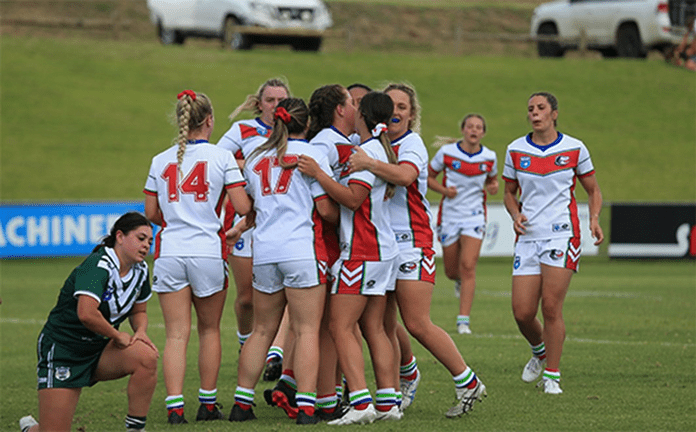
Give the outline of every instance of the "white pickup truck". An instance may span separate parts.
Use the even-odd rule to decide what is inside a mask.
[[[255,43],[272,44],[288,44],[297,50],[316,51],[320,48],[323,32],[333,24],[330,13],[322,0],[147,0],[151,21],[155,24],[160,41],[164,44],[182,44],[187,37],[218,38],[231,48],[243,50],[250,49]]]
[[[687,18],[696,14],[696,0],[560,0],[539,5],[534,11],[531,24],[531,35],[538,38],[537,46],[539,57],[561,57],[566,50],[578,48],[583,40],[588,49],[598,50],[606,57],[645,57],[650,49],[665,50],[670,46],[678,43],[685,30],[684,26]]]

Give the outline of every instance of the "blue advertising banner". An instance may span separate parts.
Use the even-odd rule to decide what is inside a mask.
[[[88,255],[109,231],[115,221],[123,214],[129,211],[144,212],[144,201],[139,201],[127,202],[50,203],[42,204],[0,205],[0,258],[24,258],[35,257],[80,256]]]

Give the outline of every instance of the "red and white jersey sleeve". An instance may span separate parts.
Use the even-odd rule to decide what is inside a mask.
[[[348,172],[348,159],[352,153],[352,149],[354,146],[349,137],[347,137],[334,127],[332,126],[320,131],[310,142],[310,144],[321,147],[323,152],[327,155],[328,162],[333,172],[333,178],[338,181],[343,176],[347,176]]]
[[[539,146],[531,141],[531,134],[514,140],[507,148],[503,177],[506,182],[518,182],[520,193],[521,211],[528,218],[526,235],[518,237],[520,241],[581,236],[575,194],[576,178],[591,175],[595,172],[588,150],[582,141],[559,133],[557,140],[546,146]]]
[[[220,218],[222,203],[227,188],[244,186],[245,182],[237,164],[231,153],[206,142],[195,142],[187,145],[181,167],[177,166],[177,146],[172,147],[153,158],[144,190],[146,194],[156,196],[162,213],[163,221],[162,227],[155,239],[155,256],[222,257],[225,237]]]
[[[400,248],[431,248],[433,244],[433,234],[430,221],[432,217],[429,203],[426,199],[428,155],[427,150],[420,136],[410,130],[392,142],[392,148],[397,156],[398,164],[406,164],[411,166],[418,172],[418,176],[413,183],[406,187],[397,185],[394,196],[389,202],[389,213],[395,236]]]
[[[254,207],[256,211],[256,226],[253,233],[253,263],[257,265],[302,260],[317,260],[321,254],[316,248],[313,214],[315,200],[325,195],[323,190],[314,179],[304,175],[295,168],[282,168],[274,150],[269,150],[253,157],[245,163],[244,172],[248,181],[247,190],[254,200]],[[330,175],[331,171],[326,158],[319,149],[302,140],[290,139],[283,161],[289,164],[296,162],[301,154],[308,155],[315,159],[326,173]]]
[[[382,261],[394,258],[399,251],[389,219],[389,214],[385,197],[387,182],[366,170],[343,176],[339,181],[342,185],[358,184],[367,188],[370,192],[360,207],[355,212],[343,206],[340,207],[340,234],[341,256],[342,260],[373,261]],[[372,158],[388,163],[387,156],[380,142],[375,139],[370,139],[361,145],[362,149]]]
[[[456,187],[457,195],[452,198],[443,197],[440,204],[438,223],[458,221],[464,218],[486,214],[486,196],[484,185],[487,178],[494,178],[497,174],[497,158],[495,152],[482,145],[478,152],[471,154],[462,149],[459,142],[445,145],[439,149],[429,164],[434,172],[443,172],[442,183],[445,187]]]
[[[272,127],[265,124],[258,118],[247,120],[242,120],[234,123],[226,133],[222,136],[217,145],[231,152],[236,159],[244,159],[257,147],[265,142],[272,132]]]

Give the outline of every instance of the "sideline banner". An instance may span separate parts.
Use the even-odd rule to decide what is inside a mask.
[[[27,258],[38,257],[87,256],[96,244],[107,234],[116,219],[128,211],[144,212],[144,202],[140,201],[126,202],[54,203],[39,204],[0,205],[0,258]],[[481,256],[513,256],[515,237],[510,219],[502,204],[492,203],[488,206],[488,216],[486,233],[481,250]],[[588,205],[580,203],[578,207],[582,233],[582,249],[584,255],[598,255],[598,248],[593,243],[588,227]],[[434,248],[438,257],[442,255],[441,244],[434,238]],[[433,223],[437,220],[438,204],[431,204]],[[155,235],[160,227],[155,226]]]
[[[480,256],[513,257],[514,251],[515,235],[512,226],[512,222],[502,203],[489,203],[487,206],[487,216],[486,233],[482,244]],[[599,251],[599,247],[594,245],[594,241],[589,228],[589,206],[585,203],[578,203],[578,212],[581,229],[581,242],[582,254],[586,256],[594,255],[598,255]],[[439,211],[438,204],[431,204],[431,211],[433,215],[433,229],[435,232],[435,224]],[[442,247],[435,233],[434,248],[437,256],[442,256]]]
[[[610,243],[608,251],[611,258],[696,258],[696,204],[611,204],[611,226]]]
[[[0,205],[0,258],[56,257],[61,256],[86,256],[108,233],[114,222],[123,214],[129,211],[144,212],[144,201],[127,202],[52,203],[42,204]]]

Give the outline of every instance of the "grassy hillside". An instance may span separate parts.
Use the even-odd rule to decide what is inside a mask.
[[[489,131],[484,143],[497,152],[501,163],[507,143],[529,131],[525,116],[527,95],[540,89],[554,92],[560,100],[559,130],[584,140],[591,151],[606,201],[693,201],[696,197],[696,103],[696,82],[689,72],[654,61],[605,61],[575,58],[559,61],[488,56],[453,57],[426,54],[354,53],[305,54],[279,50],[232,52],[206,46],[163,47],[154,42],[2,37],[1,194],[2,201],[37,200],[140,199],[151,157],[168,146],[176,132],[169,119],[177,93],[187,87],[209,94],[216,108],[217,124],[213,139],[217,140],[228,128],[227,115],[267,78],[280,75],[287,77],[296,96],[307,98],[317,86],[335,82],[346,84],[359,81],[376,87],[390,80],[408,81],[417,87],[423,108],[422,135],[428,144],[438,135],[457,135],[459,120],[468,112],[480,112],[488,119]]]

